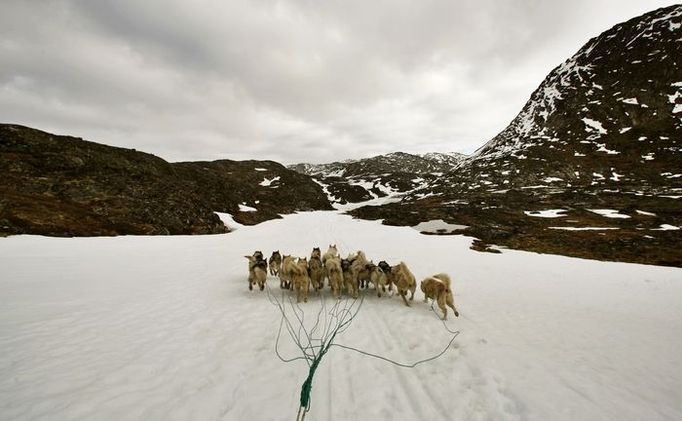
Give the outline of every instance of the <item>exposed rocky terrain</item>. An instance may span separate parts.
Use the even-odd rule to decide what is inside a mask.
[[[350,211],[356,217],[383,220],[386,224],[415,226],[428,235],[464,234],[476,237],[475,250],[494,252],[506,247],[590,258],[682,266],[682,10],[682,6],[671,6],[624,22],[592,39],[573,56],[550,73],[508,127],[469,157],[449,152],[418,155],[397,152],[371,158],[318,165],[298,164],[286,168],[272,161],[228,161],[170,163],[147,153],[107,146],[71,137],[54,135],[16,125],[0,125],[0,234],[36,233],[50,235],[193,234],[225,232],[225,228],[214,211],[231,213],[239,223],[253,224],[298,210],[329,209],[334,205],[370,201],[381,206],[366,206]]]
[[[411,225],[431,219],[470,226],[464,232],[488,242],[510,247],[586,257],[682,266],[682,140],[682,6],[672,6],[654,11],[616,26],[591,40],[572,57],[552,71],[533,94],[523,109],[506,129],[443,176],[407,195],[400,203],[357,209],[353,214],[365,218],[382,218],[388,224]]]
[[[332,209],[321,188],[309,178],[270,161],[230,161],[169,163],[156,156],[133,150],[108,146],[68,136],[58,136],[21,126],[2,124],[0,128],[0,235],[27,233],[60,236],[83,236],[129,234],[204,234],[225,232],[226,228],[214,212],[230,212],[237,221],[248,224],[279,217],[278,213],[289,213],[297,210]]]
[[[312,177],[322,185],[332,201],[340,204],[355,203],[397,194],[404,194],[429,184],[461,162],[467,156],[457,153],[429,153],[421,155],[398,152],[368,158],[323,164],[294,164],[289,168]]]

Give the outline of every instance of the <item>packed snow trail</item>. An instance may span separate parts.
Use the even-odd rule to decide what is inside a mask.
[[[460,318],[449,315],[448,326],[461,332],[448,352],[438,359],[408,370],[340,348],[332,348],[319,367],[312,389],[310,420],[518,419],[523,420],[625,419],[682,420],[682,269],[601,262],[507,250],[498,255],[469,251],[470,238],[458,236],[425,236],[408,227],[389,227],[328,211],[291,215],[223,235],[205,236],[88,238],[71,239],[22,236],[0,239],[0,412],[2,420],[77,419],[130,420],[293,420],[296,415],[301,385],[309,369],[304,362],[282,363],[273,350],[280,315],[261,291],[248,291],[245,255],[261,249],[267,256],[275,249],[298,256],[309,256],[312,247],[338,243],[342,255],[362,248],[371,260],[405,261],[418,279],[442,271],[451,274]],[[451,338],[418,291],[410,309],[398,297],[378,297],[369,289],[359,316],[337,341],[402,362],[415,361],[437,353]],[[316,314],[319,302],[313,294],[304,308]],[[298,351],[283,338],[283,353]],[[278,292],[278,280],[269,277],[269,285]]]

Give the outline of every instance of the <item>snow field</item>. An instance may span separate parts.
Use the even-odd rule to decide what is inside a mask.
[[[312,407],[307,419],[364,420],[465,419],[469,420],[680,419],[682,415],[682,337],[682,269],[602,262],[506,250],[501,255],[469,251],[470,238],[458,236],[424,236],[409,227],[389,227],[327,211],[291,215],[223,235],[205,236],[86,238],[63,239],[21,235],[0,240],[0,411],[3,419],[290,420],[295,417],[301,384],[308,372],[304,362],[284,364],[277,359],[273,349],[280,316],[262,291],[248,291],[246,255],[260,249],[268,257],[273,250],[307,257],[313,247],[337,243],[342,256],[361,248],[372,260],[405,261],[418,279],[442,271],[450,273],[460,318],[449,315],[448,327],[461,331],[450,350],[439,359],[407,370],[339,348],[332,348],[318,370],[312,390]],[[418,288],[412,307],[406,308],[398,297],[378,297],[369,289],[358,317],[337,342],[409,363],[438,353],[451,337],[425,303]],[[303,308],[316,315],[320,299],[312,297]],[[296,350],[284,336],[282,354],[293,356]],[[278,281],[270,276],[268,285],[279,294]]]

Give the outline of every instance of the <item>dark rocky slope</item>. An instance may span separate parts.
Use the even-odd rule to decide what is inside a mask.
[[[320,187],[310,179],[269,161],[232,161],[169,163],[153,155],[133,150],[108,146],[68,136],[59,136],[20,126],[3,124],[0,128],[0,235],[27,233],[60,236],[83,236],[129,234],[201,234],[225,232],[226,228],[213,211],[229,212],[241,223],[255,223],[297,210],[330,209],[330,205]],[[240,212],[240,203],[256,208],[257,212]],[[265,180],[277,178],[268,184]]]
[[[465,232],[489,242],[516,248],[594,258],[682,266],[682,236],[679,228],[682,222],[682,5],[657,10],[618,25],[591,40],[572,57],[550,73],[509,126],[493,139],[447,174],[409,195],[401,203],[356,210],[355,215],[366,218],[381,218],[392,224],[410,224],[431,219],[441,219],[471,226]],[[545,219],[529,212],[564,208],[563,216]],[[614,209],[621,216],[609,218],[596,213],[594,209]]]

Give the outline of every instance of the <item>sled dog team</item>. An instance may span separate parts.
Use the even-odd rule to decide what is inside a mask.
[[[410,305],[406,297],[410,293],[409,300],[413,300],[416,288],[416,279],[404,262],[392,266],[382,260],[377,265],[367,259],[363,251],[351,254],[345,258],[341,258],[335,245],[331,245],[323,255],[318,247],[313,248],[310,258],[299,258],[280,254],[279,250],[273,252],[267,262],[260,250],[249,256],[245,256],[249,261],[249,291],[257,284],[261,291],[265,288],[268,271],[271,275],[280,277],[280,288],[295,290],[298,302],[307,302],[309,290],[318,291],[324,288],[326,277],[334,297],[339,298],[344,291],[353,298],[358,298],[360,288],[367,289],[371,282],[379,298],[387,291],[392,292],[394,286],[406,305]],[[441,273],[423,279],[420,285],[426,303],[429,298],[437,303],[443,314],[443,320],[447,317],[447,304],[458,318],[459,313],[455,307],[451,287],[451,280],[447,274]]]

